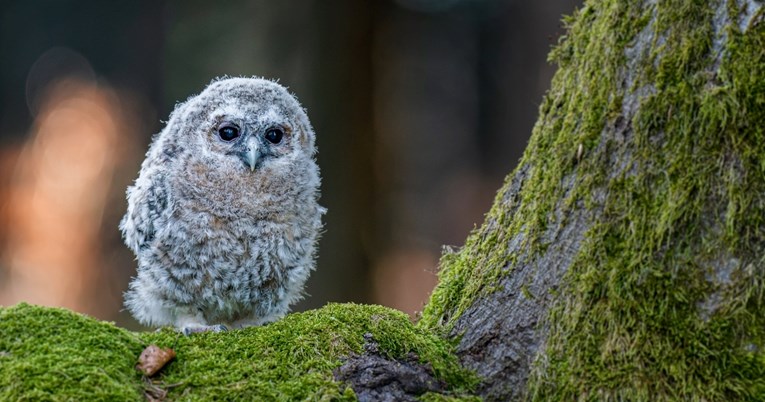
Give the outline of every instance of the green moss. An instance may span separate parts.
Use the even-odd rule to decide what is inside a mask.
[[[641,67],[635,87],[652,84],[655,92],[645,97],[631,124],[635,138],[624,146],[626,163],[636,169],[614,174],[606,156],[595,152],[579,170],[578,197],[585,197],[595,186],[608,189],[602,217],[590,231],[566,279],[568,293],[548,317],[552,327],[544,360],[549,362],[532,378],[531,395],[540,400],[584,398],[718,400],[745,399],[761,400],[765,395],[765,366],[760,351],[765,341],[765,312],[762,305],[763,252],[765,248],[765,178],[761,162],[765,159],[765,52],[765,24],[756,24],[743,35],[733,23],[727,28],[728,41],[717,76],[711,75],[715,61],[713,23],[714,11],[707,2],[676,0],[658,2],[655,9],[645,9],[643,18],[655,14],[653,52]],[[625,35],[607,21],[624,20],[618,8],[638,8],[640,2],[588,2],[584,12],[598,16],[594,21],[579,15],[557,52],[569,54],[583,43],[607,43],[612,36],[634,37],[634,29]],[[622,52],[586,52],[561,63],[562,75],[583,70],[617,71],[626,61]],[[571,99],[590,96],[593,91],[583,91],[581,82],[557,80],[552,93],[565,93]],[[603,119],[588,132],[540,131],[540,135],[598,136],[610,121]],[[589,80],[611,94],[620,92],[612,73],[604,73],[599,81]],[[714,279],[714,273],[726,269],[719,265],[738,260],[729,277]],[[726,9],[738,16],[733,0]],[[591,111],[584,108],[582,119],[590,119]],[[704,303],[711,303],[712,311],[704,311]],[[615,50],[624,48],[617,43],[609,43]]]
[[[361,352],[364,341],[363,333],[371,333],[383,352],[392,358],[400,358],[413,351],[425,362],[430,362],[437,377],[444,380],[454,388],[467,387],[471,384],[470,376],[459,367],[448,344],[436,337],[414,327],[405,314],[384,307],[347,304],[331,304],[321,309],[288,316],[281,320],[265,327],[257,327],[221,334],[201,334],[201,336],[183,337],[172,331],[144,335],[144,339],[153,343],[176,344],[179,360],[164,373],[163,380],[167,383],[180,383],[172,391],[173,395],[188,395],[192,399],[218,399],[225,395],[229,398],[249,400],[260,399],[283,399],[290,400],[343,398],[354,399],[353,394],[332,380],[332,370],[342,364],[338,357]]]
[[[85,316],[61,309],[43,308],[22,304],[15,307],[0,309],[0,400],[6,401],[79,400],[140,400],[143,396],[140,375],[133,368],[142,349],[141,341],[134,335],[111,324],[96,321]]]
[[[141,400],[145,387],[134,366],[142,349],[150,343],[173,348],[178,356],[160,374],[152,385],[168,391],[168,398],[178,400],[355,400],[354,392],[333,380],[332,370],[342,365],[342,357],[362,352],[365,332],[372,334],[382,353],[392,358],[401,358],[411,352],[417,354],[422,362],[431,364],[436,377],[448,384],[452,395],[461,395],[475,384],[474,376],[459,367],[449,344],[428,332],[414,327],[405,314],[384,307],[347,304],[330,304],[322,309],[290,315],[270,325],[217,334],[208,333],[185,337],[169,329],[148,333],[133,333],[66,310],[22,305],[0,310],[0,400]]]

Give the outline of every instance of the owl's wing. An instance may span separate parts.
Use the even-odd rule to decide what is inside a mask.
[[[156,232],[163,224],[165,211],[168,207],[167,189],[164,174],[155,171],[153,174],[141,175],[133,186],[129,187],[127,191],[128,209],[120,224],[120,228],[126,243],[137,255],[141,250],[149,246],[154,238]]]

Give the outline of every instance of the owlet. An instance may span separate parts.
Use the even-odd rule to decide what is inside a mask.
[[[127,189],[128,210],[120,225],[125,242],[138,258],[137,274],[125,295],[125,306],[142,324],[153,326],[172,325],[185,333],[264,324],[285,315],[290,305],[301,298],[303,286],[314,266],[316,243],[322,227],[321,216],[325,210],[318,204],[320,177],[315,159],[315,135],[305,112],[296,99],[282,86],[269,80],[253,78],[227,78],[213,81],[203,92],[177,105],[165,127],[153,140],[134,185]]]

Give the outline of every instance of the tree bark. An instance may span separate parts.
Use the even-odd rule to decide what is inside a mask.
[[[463,364],[481,375],[480,395],[489,400],[524,399],[547,400],[601,399],[652,400],[674,399],[693,400],[762,399],[765,395],[763,280],[765,267],[765,16],[761,0],[588,1],[568,22],[568,34],[550,55],[559,67],[523,159],[500,192],[483,226],[471,234],[462,250],[443,254],[439,283],[419,324],[441,331],[458,342],[457,350]]]

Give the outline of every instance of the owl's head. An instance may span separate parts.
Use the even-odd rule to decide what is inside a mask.
[[[318,186],[318,169],[315,164],[315,136],[305,112],[296,99],[282,86],[269,80],[256,78],[227,78],[214,81],[202,92],[176,107],[165,131],[161,135],[163,141],[156,151],[162,159],[162,152],[180,154],[168,158],[181,165],[183,181],[190,189],[202,187],[215,190],[225,196],[235,193],[247,197],[263,198],[264,194],[285,193],[284,186],[299,186],[313,188]]]
[[[295,98],[282,86],[269,80],[254,78],[227,78],[212,82],[202,93],[186,102],[185,113],[189,115],[187,121],[198,121],[197,139],[202,141],[203,148],[212,153],[228,157],[251,172],[272,162],[276,162],[296,152],[312,156],[315,152],[313,131],[303,109]]]

